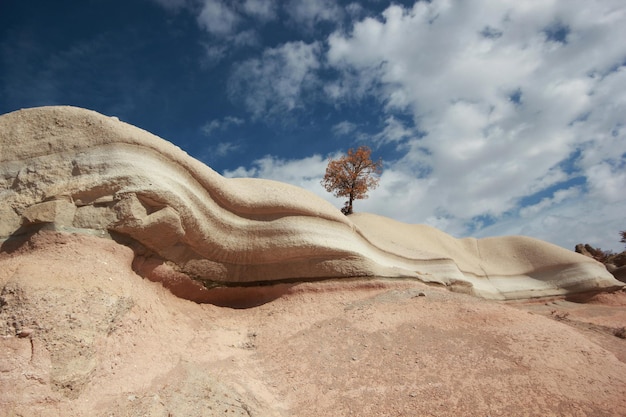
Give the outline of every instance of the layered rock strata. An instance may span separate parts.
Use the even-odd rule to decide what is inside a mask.
[[[459,240],[426,226],[406,225],[373,215],[345,216],[329,203],[302,189],[278,182],[256,179],[226,179],[168,142],[138,128],[92,111],[70,107],[45,107],[17,111],[0,117],[0,239],[10,239],[42,227],[71,232],[86,232],[116,239],[133,247],[136,252],[135,268],[145,276],[162,281],[179,295],[199,301],[209,298],[207,287],[267,283],[280,281],[372,276],[415,279],[439,284],[487,298],[513,299],[615,289],[621,286],[600,264],[586,257],[538,240],[522,237]]]

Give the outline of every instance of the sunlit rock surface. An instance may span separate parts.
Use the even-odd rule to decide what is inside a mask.
[[[170,143],[136,127],[92,111],[70,107],[44,107],[17,111],[0,117],[0,239],[14,238],[42,227],[111,237],[135,249],[135,269],[148,278],[161,281],[177,295],[198,301],[210,299],[211,288],[227,285],[245,285],[290,280],[360,277],[388,277],[414,279],[447,286],[454,290],[494,299],[515,299],[617,289],[622,286],[602,265],[586,257],[548,243],[525,237],[508,237],[481,239],[456,239],[431,227],[399,223],[387,218],[366,214],[347,217],[329,203],[302,189],[274,181],[255,179],[226,179]]]

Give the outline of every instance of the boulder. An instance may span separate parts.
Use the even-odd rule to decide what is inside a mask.
[[[48,223],[52,223],[59,226],[72,226],[74,215],[76,211],[76,207],[72,202],[65,200],[53,200],[51,201],[46,201],[28,206],[22,213],[22,218],[26,224]]]

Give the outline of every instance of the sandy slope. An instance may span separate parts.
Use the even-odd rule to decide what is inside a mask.
[[[626,293],[599,296],[586,305],[557,299],[533,304],[505,304],[471,297],[415,282],[384,280],[356,280],[280,286],[267,291],[267,303],[246,309],[201,305],[174,297],[159,285],[140,278],[131,269],[132,251],[112,241],[86,236],[42,232],[25,242],[4,243],[0,257],[0,416],[223,416],[618,416],[626,414],[626,341],[610,334],[613,328],[626,325]]]

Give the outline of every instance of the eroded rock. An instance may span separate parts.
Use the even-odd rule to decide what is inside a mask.
[[[88,110],[69,107],[46,107],[18,111],[0,117],[0,215],[0,234],[5,238],[28,232],[43,225],[71,232],[83,231],[116,238],[135,248],[142,257],[166,264],[174,272],[206,287],[345,277],[400,277],[445,285],[452,289],[488,298],[509,299],[561,295],[576,292],[611,290],[622,286],[600,264],[583,256],[534,239],[515,237],[484,239],[457,239],[422,226],[409,226],[371,215],[347,217],[329,203],[302,189],[273,181],[253,179],[226,179],[171,144],[138,128]],[[200,293],[188,297],[201,301]]]

